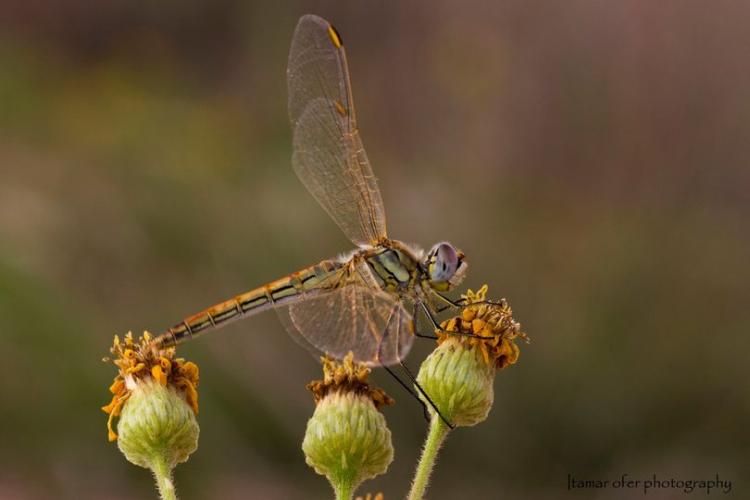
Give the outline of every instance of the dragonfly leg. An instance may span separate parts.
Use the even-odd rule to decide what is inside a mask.
[[[481,304],[493,305],[506,306],[507,304],[504,298],[499,301],[488,300],[484,300],[475,302],[468,304],[466,298],[461,298],[455,301],[444,295],[438,292],[434,294],[449,305],[447,305],[437,309],[437,312],[441,312],[451,307],[462,309],[470,305],[483,305]]]
[[[410,381],[420,394],[423,396],[447,426],[452,429],[453,425],[445,418],[429,396],[417,381],[415,377],[402,360],[399,359],[399,365],[400,365]],[[413,388],[408,386],[401,378],[397,376],[393,370],[384,363],[381,364],[390,375],[394,377],[403,388],[419,401],[423,408],[426,417],[428,413],[424,402]],[[388,332],[381,338],[378,350],[377,359],[381,359],[383,343],[389,333]]]
[[[428,404],[432,407],[443,422],[451,429],[455,428],[442,414],[430,397],[417,381],[413,374],[403,362],[399,360],[399,364],[407,375],[410,381],[418,389],[416,391],[407,385],[390,367],[383,365],[387,372],[408,392],[419,401],[423,408],[425,416],[425,418],[429,420],[428,415],[427,405]],[[419,398],[419,393],[427,400],[427,404],[423,400]]]
[[[399,385],[400,385],[413,397],[422,405],[426,417],[428,413],[426,405],[419,397],[418,393],[398,376],[387,364],[380,365],[397,381]],[[378,351],[378,357],[380,357],[380,347]],[[381,348],[382,346],[382,340],[381,342]]]
[[[438,331],[443,331],[443,330],[440,326],[430,310],[429,309],[424,302],[420,302],[419,305],[421,306],[422,310],[425,315],[430,321],[431,322],[434,329]]]
[[[416,379],[416,378],[408,368],[403,361],[399,361],[400,365],[410,380],[421,394],[422,394],[429,404],[435,411],[442,421],[451,429],[455,428],[442,414],[439,409],[426,392],[421,386]]]
[[[418,310],[418,302],[414,302],[412,310],[412,319],[414,326],[414,335],[419,338],[425,338],[435,340],[437,340],[438,336],[432,335],[424,334],[417,331],[418,322],[417,318]]]
[[[413,388],[408,386],[401,378],[397,376],[393,370],[385,363],[381,363],[381,365],[408,393],[417,399],[421,404],[421,400],[419,400],[418,395]],[[382,338],[380,339],[378,348],[376,358],[379,362],[383,356],[382,350],[386,339],[389,334],[387,328],[386,331]]]
[[[420,400],[419,400],[417,392],[412,388],[407,385],[391,368],[386,365],[382,365],[385,370],[406,390],[409,394],[415,398],[424,406],[424,403]]]
[[[415,332],[415,337],[433,340],[437,340],[438,338],[437,336],[433,335],[418,333],[420,332]]]
[[[446,330],[441,327],[429,309],[424,302],[419,302],[420,305],[424,314],[428,317],[432,324],[436,332],[444,333],[450,335],[460,335],[474,337],[482,339],[491,339],[495,337],[488,336],[483,336],[477,335],[470,333],[451,331]],[[424,336],[422,335],[418,335],[414,334],[417,336]]]
[[[434,294],[446,303],[442,306],[436,308],[436,312],[439,313],[451,308],[455,308],[459,309],[465,307],[465,299],[459,299],[455,301],[444,295],[438,292]]]

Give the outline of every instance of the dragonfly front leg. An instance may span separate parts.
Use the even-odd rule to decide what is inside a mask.
[[[490,339],[495,338],[490,336],[483,336],[477,335],[470,333],[451,331],[446,330],[442,328],[435,318],[430,310],[425,304],[424,302],[419,302],[419,306],[421,306],[423,312],[432,324],[435,331],[438,332],[450,335],[460,335],[478,338],[483,339]],[[415,333],[415,335],[419,337],[435,338],[437,337],[429,337],[425,335],[420,335]],[[468,307],[464,305],[459,307],[463,308]]]
[[[448,309],[453,308],[460,309],[466,306],[465,299],[462,298],[455,301],[444,295],[438,292],[433,293],[445,303],[442,306],[436,307],[436,312],[440,313]]]
[[[478,305],[487,304],[485,305],[507,306],[507,303],[504,298],[499,301],[487,300],[482,300],[469,304],[467,298],[463,297],[455,301],[438,292],[434,294],[446,303],[443,307],[436,308],[436,312],[440,313],[452,307],[455,308],[462,309],[470,305]]]

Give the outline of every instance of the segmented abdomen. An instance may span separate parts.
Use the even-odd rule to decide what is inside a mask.
[[[281,305],[292,300],[298,300],[302,295],[320,290],[324,281],[341,268],[341,263],[331,260],[327,260],[309,267],[215,305],[189,317],[169,329],[154,339],[154,347],[161,348],[173,346],[229,323],[234,320],[258,313],[274,306]]]

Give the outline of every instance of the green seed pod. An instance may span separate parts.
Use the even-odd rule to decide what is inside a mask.
[[[384,417],[367,394],[337,390],[329,393],[319,401],[312,417],[308,423],[302,447],[306,457],[306,462],[318,473],[326,476],[336,491],[338,498],[350,498],[355,489],[365,480],[372,478],[385,472],[393,459],[393,449],[390,432]]]
[[[445,418],[455,426],[473,426],[485,420],[492,406],[494,398],[493,384],[496,370],[494,365],[486,362],[479,348],[462,342],[456,338],[448,338],[437,347],[421,365],[417,378],[418,382]],[[434,412],[433,408],[428,404],[429,411]]]
[[[139,466],[153,469],[166,466],[170,471],[179,463],[186,461],[197,448],[199,433],[199,427],[193,410],[182,395],[170,386],[165,386],[150,378],[137,381],[130,396],[123,407],[117,427],[118,435],[117,443],[120,450],[130,462]]]

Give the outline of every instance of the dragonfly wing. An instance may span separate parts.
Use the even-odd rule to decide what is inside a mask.
[[[329,22],[316,16],[306,15],[301,18],[295,30],[289,56],[287,75],[289,98],[289,113],[293,131],[293,167],[301,181],[352,242],[359,246],[372,244],[386,236],[385,218],[382,199],[357,128],[345,51],[340,38]]]
[[[412,317],[404,308],[398,297],[379,290],[374,290],[356,282],[342,287],[306,296],[282,309],[277,309],[287,330],[306,347],[314,352],[328,355],[337,359],[343,359],[350,351],[354,354],[354,361],[371,366],[396,364],[407,355],[414,337]]]

